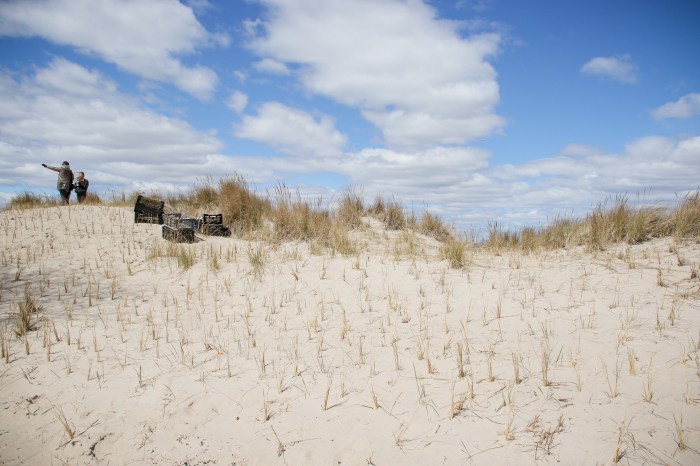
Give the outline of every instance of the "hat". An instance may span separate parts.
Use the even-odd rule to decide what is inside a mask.
[[[64,161],[62,164],[62,166],[69,166],[69,162],[68,161]]]

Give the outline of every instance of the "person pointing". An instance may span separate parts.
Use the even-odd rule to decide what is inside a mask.
[[[70,194],[73,188],[74,177],[68,161],[64,161],[60,167],[50,166],[42,162],[42,166],[51,170],[58,172],[57,187],[63,203],[65,205],[69,204]]]

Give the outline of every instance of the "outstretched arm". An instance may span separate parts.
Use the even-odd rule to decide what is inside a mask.
[[[61,168],[59,167],[49,166],[43,163],[42,162],[42,166],[51,170],[59,172]]]

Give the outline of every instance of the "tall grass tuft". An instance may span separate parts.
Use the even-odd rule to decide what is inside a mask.
[[[191,196],[190,196],[198,209],[204,209],[212,208],[218,204],[219,200],[219,191],[214,186],[214,181],[211,177],[207,177],[199,182],[193,189]]]
[[[490,247],[496,249],[511,249],[517,247],[520,243],[520,236],[517,231],[505,230],[502,225],[497,222],[489,222],[488,229],[488,238],[486,244]]]
[[[458,239],[451,237],[440,246],[440,257],[448,262],[451,268],[459,269],[464,267],[467,265],[466,252],[466,244]]]
[[[585,233],[585,225],[582,221],[564,217],[564,216],[557,215],[549,226],[536,234],[541,237],[538,242],[540,246],[546,249],[556,249],[573,247],[582,243]]]
[[[10,199],[6,208],[9,209],[25,209],[50,206],[56,205],[56,199],[46,195],[35,194],[26,190],[19,193]]]
[[[196,262],[196,258],[195,251],[191,248],[187,246],[179,244],[172,243],[168,243],[168,256],[176,258],[179,266],[186,270],[193,266]]]
[[[224,220],[233,231],[238,234],[249,233],[261,227],[264,215],[270,211],[271,206],[269,200],[261,198],[253,191],[244,177],[240,175],[223,178],[219,181],[218,198],[219,209],[223,215]],[[202,193],[202,197],[210,195]]]
[[[338,204],[337,221],[348,228],[355,228],[362,225],[362,216],[364,212],[364,206],[361,189],[350,187],[344,190],[341,196]]]
[[[34,297],[28,284],[27,283],[24,290],[23,299],[18,304],[18,312],[16,316],[16,325],[15,332],[17,336],[23,336],[28,332],[36,329],[36,325],[32,321],[32,316],[39,313],[43,308],[41,305],[37,304],[35,297]]]
[[[285,184],[278,184],[275,188],[275,201],[271,216],[274,226],[274,235],[275,239],[284,241],[295,240],[307,241],[312,240],[318,240],[327,245],[332,225],[332,220],[329,213],[321,208],[321,199],[314,205],[302,199],[298,191],[293,194]]]
[[[387,229],[392,230],[402,230],[406,228],[408,222],[401,203],[395,199],[387,200],[380,196],[377,196],[368,211],[374,217],[382,221]]]
[[[439,216],[435,214],[425,211],[421,217],[418,228],[421,233],[432,237],[441,242],[447,241],[453,237],[452,233]]]
[[[700,189],[685,196],[678,207],[670,214],[666,221],[666,231],[670,234],[676,237],[692,237],[696,239],[700,239]]]
[[[101,197],[97,194],[92,192],[88,192],[83,203],[88,204],[95,205],[99,205],[103,204],[103,201]]]
[[[656,208],[642,208],[634,209],[630,207],[627,196],[619,194],[612,203],[611,207],[607,207],[608,200],[598,204],[596,208],[588,215],[587,222],[589,229],[586,245],[590,250],[602,250],[609,244],[623,242],[630,244],[636,244],[661,235],[661,221],[663,217],[663,210]]]

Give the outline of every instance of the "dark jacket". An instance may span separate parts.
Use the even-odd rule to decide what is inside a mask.
[[[85,178],[81,181],[76,181],[74,185],[76,194],[81,195],[86,194],[88,189],[89,183],[88,179],[85,179]]]

